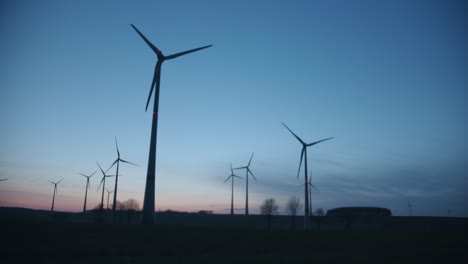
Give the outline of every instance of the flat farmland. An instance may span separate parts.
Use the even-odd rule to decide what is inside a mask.
[[[303,231],[245,229],[231,228],[183,227],[158,225],[152,226],[128,225],[18,222],[2,221],[2,253],[0,259],[0,263],[307,263],[468,263],[467,232],[444,232],[376,231],[333,230],[303,232]]]

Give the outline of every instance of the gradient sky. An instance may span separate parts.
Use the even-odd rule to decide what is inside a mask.
[[[114,137],[118,139],[122,157],[141,166],[120,166],[119,200],[134,198],[142,203],[148,158],[151,120],[151,112],[144,111],[156,59],[155,55],[130,26],[134,24],[166,55],[213,43],[211,48],[165,62],[162,70],[156,182],[156,210],[170,209],[186,211],[213,210],[217,213],[230,213],[230,183],[222,183],[230,173],[229,162],[236,166],[244,166],[255,151],[251,169],[259,181],[249,183],[250,212],[257,213],[261,202],[267,198],[275,198],[282,208],[289,197],[295,194],[303,200],[302,178],[296,179],[301,146],[282,125],[281,120],[307,142],[332,136],[336,138],[308,149],[309,165],[313,171],[313,182],[321,191],[313,191],[313,207],[327,209],[345,206],[378,206],[390,208],[394,215],[408,215],[407,201],[414,203],[413,215],[446,216],[451,209],[452,215],[468,217],[468,128],[466,120],[468,92],[467,5],[464,0],[377,1],[373,0],[341,1],[250,1],[246,0],[226,1],[18,1],[8,0],[0,2],[0,89],[0,177],[9,179],[0,183],[0,205],[50,209],[53,187],[48,181],[64,180],[58,187],[55,209],[65,211],[81,211],[86,180],[77,173],[91,173],[97,169],[96,160],[107,168],[116,157]],[[240,214],[245,205],[245,182],[235,183],[235,206]],[[88,208],[99,204],[100,194],[95,191],[100,179],[98,174],[91,179]]]

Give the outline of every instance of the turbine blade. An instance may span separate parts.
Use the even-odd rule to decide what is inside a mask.
[[[320,192],[313,184],[309,183],[311,186],[319,192]]]
[[[247,167],[249,167],[251,163],[252,159],[254,155],[254,152],[253,152],[250,159],[248,164]]]
[[[223,182],[225,183],[233,176],[231,175]]]
[[[116,160],[112,163],[112,165],[104,172],[107,172],[120,160],[118,159]]]
[[[121,162],[127,163],[135,166],[140,166],[138,165],[133,163],[125,160],[120,159]]]
[[[152,83],[150,89],[149,96],[148,96],[146,105],[145,112],[147,111],[152,94],[155,86],[156,82],[159,82],[158,77],[159,76],[158,72],[160,72],[160,63],[159,60],[156,64],[154,73]]]
[[[208,45],[206,46],[205,46],[193,49],[178,53],[170,55],[165,58],[168,60],[173,59],[178,57],[181,56],[197,51],[211,47],[213,45]]]
[[[243,167],[234,168],[233,170],[244,169],[248,168],[245,166]]]
[[[105,177],[103,177],[97,189],[98,192],[100,187],[104,181]]]
[[[58,184],[64,179],[62,178],[61,180],[56,183]]]
[[[105,175],[105,173],[98,162],[96,162],[103,175]]]
[[[257,181],[255,177],[249,168],[247,168],[248,173],[250,173],[250,175],[255,179],[253,180]]]
[[[231,175],[232,173],[233,175],[233,172],[232,163],[230,162]]]
[[[332,137],[324,139],[308,144],[307,143],[307,147],[312,146],[321,142],[329,140],[334,138],[335,137]]]
[[[241,178],[239,179],[243,179],[245,178],[235,175],[231,175],[234,177]]]
[[[55,185],[55,183],[51,181],[48,181],[51,183]]]
[[[304,145],[306,143],[293,132],[292,131],[292,130],[288,128],[290,127],[287,127],[282,121],[282,123],[286,128],[299,142]]]
[[[299,175],[302,163],[303,158],[304,156],[305,148],[304,146],[301,152],[300,162],[298,171],[297,176],[298,179],[299,177]]]
[[[147,44],[156,54],[160,56],[161,54],[162,56],[162,52],[146,38],[132,23],[131,25],[134,29]]]
[[[115,142],[118,155],[118,158],[120,158],[120,154],[117,141],[116,136],[115,138]]]
[[[89,178],[93,176],[97,171],[94,171],[90,176],[89,174]]]
[[[81,175],[85,177],[90,177],[86,175],[84,175],[86,174],[78,173]]]

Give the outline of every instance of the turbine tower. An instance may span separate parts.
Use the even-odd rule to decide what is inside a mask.
[[[233,206],[234,200],[233,190],[234,184],[234,178],[236,177],[242,179],[244,179],[243,178],[236,175],[233,172],[232,164],[230,162],[231,174],[224,182],[225,184],[231,177],[232,182],[231,193],[231,210],[230,214],[233,215],[234,213],[234,204]]]
[[[94,171],[91,175],[86,175],[81,173],[79,174],[87,178],[85,193],[84,204],[83,209],[83,213],[87,212],[86,211],[87,199],[87,193],[89,188],[90,190],[90,181],[89,183],[90,178],[98,171]]]
[[[143,207],[143,224],[154,224],[155,202],[155,184],[156,162],[156,151],[157,135],[158,113],[159,103],[160,81],[162,63],[166,60],[169,60],[197,51],[211,47],[212,45],[205,46],[181,52],[166,56],[141,33],[135,26],[131,24],[134,29],[153,51],[157,57],[157,61],[149,94],[146,105],[146,112],[154,89],[156,86],[153,110],[151,136],[148,166]]]
[[[247,166],[236,168],[233,170],[242,169],[246,169],[246,202],[245,211],[245,215],[249,215],[248,200],[248,180],[249,174],[253,177],[255,181],[257,181],[255,177],[251,171],[249,167],[251,163],[254,153],[252,153],[251,157]]]
[[[63,177],[60,181],[56,182],[48,181],[52,184],[54,184],[53,198],[52,203],[51,209],[52,213],[54,211],[54,207],[55,195],[57,192],[57,186],[63,179]]]
[[[105,189],[108,194],[107,199],[107,209],[109,209],[109,197],[112,192],[113,192],[115,191],[110,191],[106,189]]]
[[[102,183],[102,194],[101,199],[100,210],[103,210],[104,193],[105,187],[105,179],[109,177],[116,176],[114,175],[106,175],[106,174],[103,170],[98,162],[96,162],[98,166],[101,171],[103,176],[99,185],[97,189],[97,191],[98,191]]]
[[[135,166],[139,166],[138,165],[125,160],[121,159],[117,141],[116,137],[115,140],[115,141],[117,153],[117,158],[112,164],[107,171],[110,170],[116,163],[116,174],[114,190],[113,202],[112,206],[113,218],[114,223],[115,221],[115,215],[117,196],[118,179],[119,173],[119,166],[120,162],[127,163]]]
[[[314,142],[308,144],[305,142],[288,128],[284,123],[282,123],[285,127],[302,145],[302,147],[299,167],[297,175],[297,179],[299,176],[300,171],[302,163],[303,159],[304,161],[304,176],[305,196],[305,200],[304,198],[305,203],[304,210],[305,210],[304,215],[304,229],[309,229],[311,228],[310,223],[310,211],[311,207],[309,206],[309,202],[310,201],[311,204],[311,199],[309,201],[309,189],[309,184],[305,184],[310,182],[308,181],[307,152],[307,147],[309,147],[324,141],[332,139],[334,137],[332,137]]]

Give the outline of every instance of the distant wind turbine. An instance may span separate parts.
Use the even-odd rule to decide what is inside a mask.
[[[249,174],[253,177],[255,181],[257,181],[255,177],[251,171],[249,167],[251,163],[254,153],[252,153],[251,157],[247,165],[247,166],[235,168],[234,170],[241,169],[245,169],[246,171],[246,202],[245,211],[245,215],[249,215],[248,200],[248,180]]]
[[[413,204],[408,201],[409,215],[410,216],[412,216],[412,209],[414,206],[414,204]]]
[[[48,181],[52,184],[54,184],[53,198],[52,203],[51,209],[52,213],[54,211],[54,207],[55,195],[57,192],[57,186],[63,179],[63,177],[60,181],[56,182]]]
[[[120,162],[127,163],[135,166],[139,166],[138,165],[125,160],[121,159],[117,141],[116,137],[115,140],[115,141],[117,153],[117,158],[112,164],[107,171],[111,169],[115,164],[116,166],[116,174],[115,181],[113,202],[112,206],[113,216],[113,220],[115,223],[115,215],[117,196],[118,179],[119,173],[119,166]]]
[[[107,199],[107,209],[109,209],[109,199],[110,193],[114,192],[115,191],[110,191],[106,189],[105,189],[108,194]]]
[[[153,51],[157,56],[157,61],[151,86],[146,105],[146,112],[155,86],[156,87],[153,111],[152,126],[148,166],[144,198],[143,209],[143,224],[154,224],[155,202],[155,184],[156,162],[156,151],[157,135],[158,113],[159,102],[160,84],[161,70],[162,64],[165,60],[169,60],[197,51],[211,47],[212,45],[205,46],[189,50],[166,56],[154,45],[132,24],[131,25],[133,28]]]
[[[312,188],[309,188],[309,211],[312,215],[313,214],[312,207],[311,202],[312,204],[311,197],[311,189],[313,188],[318,191],[319,192],[320,192],[311,182],[311,180],[308,181],[298,187],[305,187],[306,184],[312,187]]]
[[[87,179],[85,191],[85,196],[84,200],[83,213],[87,212],[86,211],[87,199],[87,193],[89,188],[90,190],[90,181],[89,183],[90,178],[98,171],[94,171],[91,175],[86,175],[81,173],[79,174],[83,176]]]
[[[116,176],[114,175],[106,175],[106,174],[103,170],[98,162],[96,162],[98,166],[101,171],[103,176],[99,185],[97,189],[97,191],[98,191],[102,183],[102,194],[101,199],[100,210],[103,210],[104,193],[105,187],[105,180],[106,178]]]
[[[285,128],[302,144],[302,147],[299,167],[297,175],[297,179],[299,176],[300,171],[302,163],[303,159],[304,161],[304,183],[308,183],[308,179],[307,154],[307,147],[309,147],[324,141],[332,139],[333,137],[313,142],[308,144],[305,142],[293,132],[283,123],[282,123]],[[311,204],[311,199],[309,201],[309,186],[308,184],[305,184],[305,200],[304,198],[305,203],[304,210],[305,210],[304,217],[304,229],[310,229],[310,216],[311,212],[310,211],[311,207],[309,206],[309,202],[310,201]]]
[[[224,182],[225,184],[231,177],[232,182],[231,193],[231,209],[230,214],[233,215],[234,213],[234,194],[233,196],[234,190],[233,192],[234,184],[234,178],[236,177],[242,179],[244,179],[243,178],[236,175],[233,172],[232,164],[230,162],[231,174]]]

